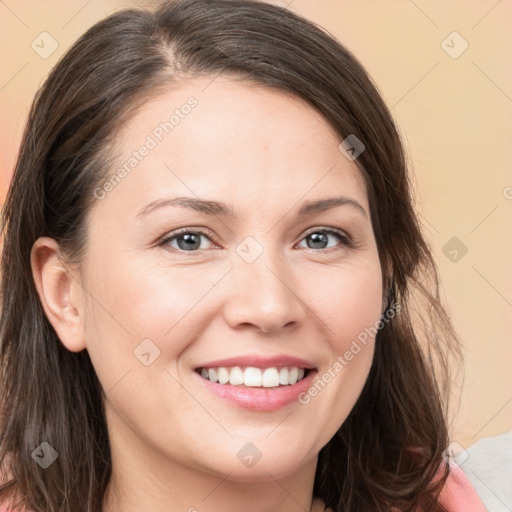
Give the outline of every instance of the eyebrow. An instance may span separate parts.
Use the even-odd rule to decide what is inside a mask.
[[[149,203],[140,210],[136,217],[138,218],[146,215],[151,212],[164,207],[175,206],[191,209],[207,215],[215,216],[234,217],[233,211],[225,203],[221,202],[189,197],[177,197],[175,198],[166,198],[158,199]],[[344,196],[337,197],[305,202],[298,211],[298,216],[302,217],[327,210],[336,207],[344,205],[351,206],[367,217],[367,213],[363,206],[354,199]]]

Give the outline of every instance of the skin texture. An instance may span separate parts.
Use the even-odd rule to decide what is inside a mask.
[[[63,344],[72,352],[87,349],[107,397],[106,412],[112,449],[113,477],[103,512],[130,511],[281,512],[324,511],[324,503],[311,497],[318,454],[348,416],[367,378],[374,350],[372,339],[307,405],[295,402],[271,413],[250,411],[220,399],[205,388],[192,370],[207,361],[248,354],[297,356],[314,362],[320,377],[346,352],[359,334],[379,320],[382,310],[382,275],[363,178],[356,165],[337,150],[340,139],[323,117],[301,99],[275,90],[223,77],[193,79],[147,103],[123,128],[117,142],[119,167],[139,148],[158,125],[192,96],[199,102],[123,180],[96,203],[88,215],[88,251],[80,268],[65,267],[59,256],[56,242],[42,237],[34,245],[31,257],[35,281],[45,311]],[[180,196],[225,201],[236,217],[211,216],[181,207],[162,207],[137,219],[137,213],[152,200]],[[367,216],[347,204],[301,218],[296,215],[303,202],[339,196],[345,195],[361,203]],[[181,227],[210,230],[198,239],[201,248],[189,250],[182,238],[157,247],[158,241]],[[153,363],[145,367],[133,352],[147,338],[161,351]],[[307,236],[324,228],[338,229],[356,241],[355,249],[347,246],[333,234],[327,234],[322,246]],[[254,237],[263,252],[250,264],[236,250],[246,237]],[[248,469],[236,454],[249,441],[261,451],[261,459]]]

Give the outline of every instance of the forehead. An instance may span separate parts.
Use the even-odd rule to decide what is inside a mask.
[[[304,198],[310,200],[336,191],[356,198],[366,206],[366,196],[363,178],[355,163],[347,159],[339,150],[340,137],[320,113],[296,95],[249,82],[231,80],[225,77],[204,77],[188,81],[147,101],[120,131],[116,143],[117,163],[111,174],[114,179],[106,198],[109,202],[129,199],[133,207],[167,194],[197,196],[210,198],[229,197],[231,203],[241,203],[250,206],[251,198],[261,207],[282,204],[284,199],[291,204]]]

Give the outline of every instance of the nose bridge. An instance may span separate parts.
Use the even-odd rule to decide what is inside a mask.
[[[271,237],[266,237],[266,242],[258,240],[250,235],[240,243],[236,248],[237,257],[235,258],[233,279],[235,283],[231,306],[229,310],[231,323],[250,323],[256,325],[263,331],[268,332],[301,320],[303,313],[303,306],[296,290],[288,265],[286,264],[284,252],[278,247],[270,244]]]

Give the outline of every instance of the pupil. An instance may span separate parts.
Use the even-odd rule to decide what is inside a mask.
[[[185,247],[180,247],[181,249],[185,248],[186,249],[191,249],[189,248],[195,249],[199,247],[200,245],[200,241],[198,242],[194,242],[193,237],[197,237],[199,239],[197,234],[184,234],[178,239],[178,243],[182,239],[185,243]]]
[[[314,244],[322,244],[326,242],[326,234],[324,233],[314,233],[310,235],[311,239]],[[312,248],[324,248],[322,247],[316,247],[316,246]]]

